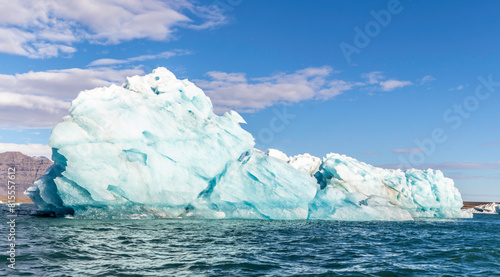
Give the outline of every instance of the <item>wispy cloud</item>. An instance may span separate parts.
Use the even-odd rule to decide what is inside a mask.
[[[450,87],[449,91],[460,90],[461,90],[465,87],[462,85],[458,85],[457,87],[451,88]]]
[[[372,71],[374,72],[364,73],[361,76],[361,77],[367,79],[367,83],[370,84],[378,84],[381,80],[386,79],[381,71]]]
[[[396,153],[407,153],[405,154],[412,153],[422,153],[426,151],[425,149],[421,148],[402,148],[400,149],[391,149],[391,152]]]
[[[440,170],[500,170],[500,161],[498,162],[455,162],[433,163],[427,163],[411,166],[408,167],[414,167],[418,169],[426,169],[430,168]],[[380,167],[389,168],[399,168],[401,164],[385,164]]]
[[[0,143],[0,153],[9,152],[20,152],[26,155],[31,156],[44,156],[50,159],[52,154],[52,150],[51,149],[48,145],[38,144],[24,144],[4,143]]]
[[[206,73],[210,80],[194,80],[195,83],[204,90],[211,99],[217,112],[221,112],[233,109],[243,112],[253,112],[280,103],[296,103],[302,101],[314,99],[323,100],[329,99],[341,94],[345,91],[352,89],[357,83],[336,79],[332,79],[333,68],[326,66],[322,67],[314,67],[302,69],[290,74],[280,73],[268,77],[252,78],[247,78],[246,74],[242,73],[230,73],[215,71]]]
[[[384,80],[386,79],[386,78],[381,71],[372,71],[374,72],[365,73],[361,75],[361,77],[366,79],[366,83],[369,85],[378,85],[377,89],[383,91],[390,91],[407,86],[413,85],[414,84],[410,81],[404,81],[393,79]]]
[[[500,176],[489,176],[471,175],[462,175],[454,174],[450,174],[446,176],[448,177],[457,180],[487,180],[500,179]]]
[[[403,81],[391,79],[392,80],[383,81],[379,83],[382,91],[391,91],[395,89],[400,88],[407,86],[413,85],[414,84],[410,81]]]
[[[102,59],[96,60],[90,63],[88,67],[102,66],[121,65],[128,64],[136,62],[140,62],[149,60],[166,59],[176,56],[187,55],[192,54],[192,52],[187,50],[173,50],[171,51],[166,51],[158,54],[150,55],[143,55],[135,57],[124,59]]]
[[[435,78],[434,77],[430,75],[427,75],[423,77],[420,81],[420,85],[422,85],[429,82],[434,81],[437,79]]]
[[[368,151],[363,151],[359,152],[360,154],[369,155],[381,155],[381,154],[380,152]]]
[[[133,0],[125,1],[103,0],[70,1],[64,0],[56,1],[48,0],[28,0],[24,1],[0,1],[0,52],[25,56],[32,58],[45,58],[54,57],[64,54],[70,54],[76,51],[75,44],[84,41],[103,44],[115,44],[136,39],[145,39],[157,41],[165,41],[173,38],[176,27],[195,29],[205,29],[212,28],[225,23],[226,19],[221,10],[213,6],[195,5],[194,1],[186,0],[172,1],[150,0]]]
[[[493,142],[481,144],[480,146],[483,147],[500,146],[500,141],[496,141],[498,142]]]

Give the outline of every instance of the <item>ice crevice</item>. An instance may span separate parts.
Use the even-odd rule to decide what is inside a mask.
[[[179,80],[166,68],[158,68],[148,75],[130,77],[122,87],[114,85],[81,92],[73,102],[68,115],[52,131],[49,142],[53,150],[54,165],[25,192],[35,203],[41,215],[61,216],[68,214],[83,218],[173,218],[178,217],[272,219],[349,220],[412,220],[417,217],[450,218],[470,217],[471,213],[462,211],[462,198],[452,180],[445,177],[441,171],[409,169],[405,171],[377,168],[344,155],[331,153],[322,158],[306,154],[289,157],[279,150],[271,149],[264,151],[256,149],[253,136],[241,127],[246,122],[237,112],[231,111],[219,116],[214,113],[212,103],[202,90],[187,80]]]

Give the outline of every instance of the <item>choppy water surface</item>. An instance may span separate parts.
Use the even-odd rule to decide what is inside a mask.
[[[311,276],[490,276],[500,274],[500,215],[481,215],[465,220],[424,220],[412,222],[352,222],[306,221],[226,220],[183,220],[179,219],[135,220],[84,220],[41,218],[20,214],[17,219],[16,234],[17,249],[16,270],[7,269],[7,238],[8,234],[6,213],[4,209],[1,216],[0,232],[2,239],[1,266],[0,275],[17,276]],[[29,210],[33,206],[24,206],[23,210]]]

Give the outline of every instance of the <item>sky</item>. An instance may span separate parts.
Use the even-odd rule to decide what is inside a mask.
[[[51,156],[47,145],[51,130],[63,117],[80,91],[124,82],[127,76],[147,74],[157,67],[166,67],[179,78],[190,80],[203,89],[212,100],[217,114],[233,109],[240,112],[248,124],[241,126],[254,135],[258,149],[277,148],[290,156],[305,153],[321,157],[331,152],[344,154],[373,165],[389,168],[438,169],[454,180],[464,199],[470,201],[500,201],[500,36],[499,2],[495,1],[265,1],[257,0],[171,1],[149,0],[100,1],[42,0],[10,1],[0,0],[0,151],[20,151],[26,154]]]

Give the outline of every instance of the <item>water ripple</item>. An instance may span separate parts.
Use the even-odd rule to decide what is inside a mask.
[[[75,220],[60,218],[53,219],[30,217],[26,213],[17,220],[17,271],[0,268],[0,275],[19,276],[490,276],[499,275],[500,243],[500,216],[480,215],[468,220],[424,220],[412,222],[352,222],[306,221],[232,220],[195,220],[167,219],[145,220]],[[7,233],[6,224],[0,224],[0,233]],[[8,256],[2,250],[0,259],[6,260]],[[3,241],[1,247],[7,250],[7,243]],[[2,212],[2,223],[6,219]]]

